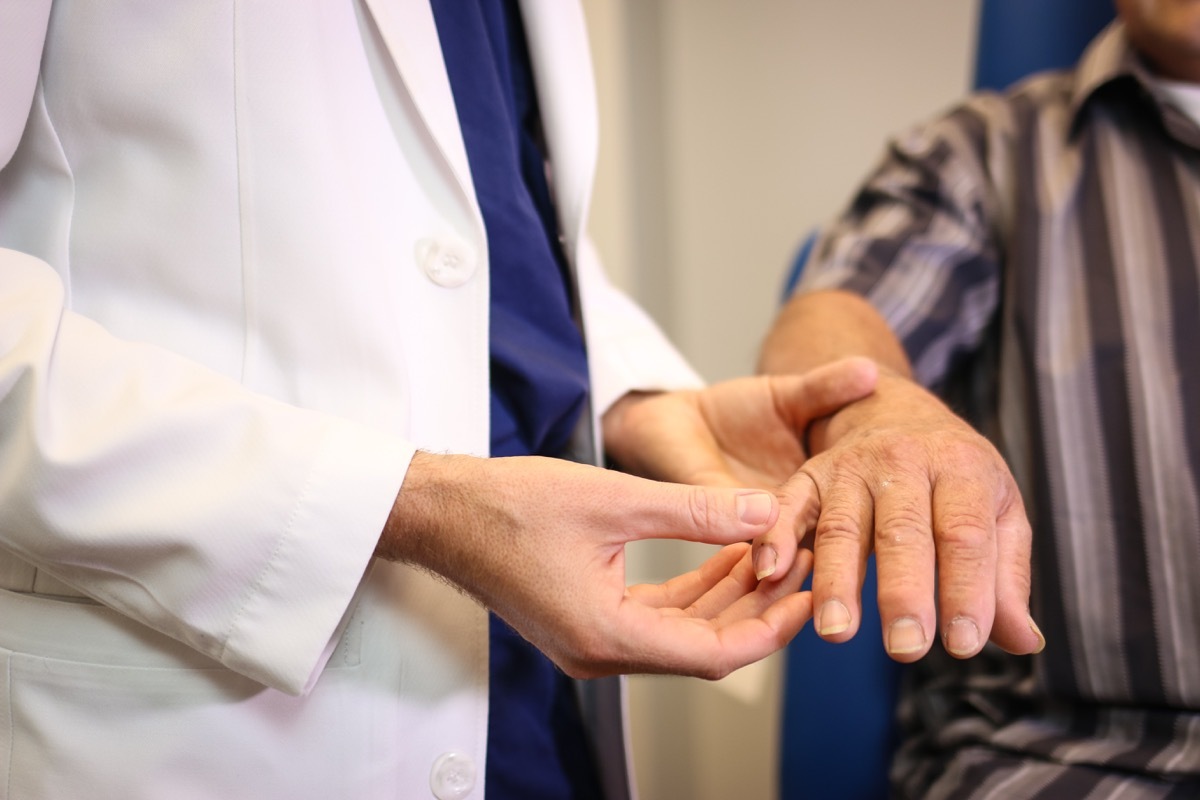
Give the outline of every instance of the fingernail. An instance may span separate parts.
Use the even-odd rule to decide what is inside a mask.
[[[851,618],[847,608],[838,600],[828,600],[821,606],[817,620],[817,633],[822,636],[837,634],[849,629],[851,622]]]
[[[905,654],[922,651],[926,646],[926,638],[922,627],[918,621],[910,617],[903,617],[893,622],[889,627],[887,643],[887,651],[892,654]]]
[[[773,507],[773,497],[765,492],[754,492],[737,496],[736,505],[739,518],[743,523],[758,525],[765,523],[770,517]]]
[[[1033,652],[1033,654],[1041,653],[1045,647],[1046,641],[1044,636],[1040,629],[1030,615],[1028,619],[1031,630],[1034,632],[1038,639],[1038,645]]]
[[[955,617],[948,625],[944,634],[944,644],[947,651],[954,655],[961,656],[973,655],[980,648],[980,635],[978,627],[971,619],[964,617]]]
[[[758,550],[754,558],[754,565],[757,579],[761,580],[773,574],[776,570],[778,555],[774,547],[769,545],[763,545]]]

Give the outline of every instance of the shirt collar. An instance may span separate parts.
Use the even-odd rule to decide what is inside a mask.
[[[1176,139],[1193,148],[1200,149],[1200,127],[1172,103],[1168,95],[1159,86],[1157,80],[1129,41],[1124,26],[1118,19],[1103,30],[1086,49],[1077,67],[1071,105],[1072,123],[1073,130],[1078,130],[1082,116],[1090,102],[1100,94],[1107,91],[1121,91],[1138,97],[1156,111],[1168,133]]]

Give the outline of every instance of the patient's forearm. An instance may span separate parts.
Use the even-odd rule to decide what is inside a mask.
[[[906,377],[910,376],[910,368],[903,349],[886,322],[868,302],[858,295],[842,291],[821,291],[794,296],[780,313],[765,340],[760,353],[758,370],[763,373],[779,373],[802,372],[844,356],[863,355],[872,358],[883,367]]]

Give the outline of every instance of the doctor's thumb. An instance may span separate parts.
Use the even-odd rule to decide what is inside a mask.
[[[662,500],[653,511],[641,517],[642,524],[637,526],[634,538],[672,538],[721,545],[749,541],[769,531],[778,518],[780,509],[777,499],[772,493],[754,489],[732,489],[674,484],[657,484],[663,492]]]

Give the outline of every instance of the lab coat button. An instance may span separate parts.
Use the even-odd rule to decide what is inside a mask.
[[[463,285],[474,275],[477,266],[475,254],[472,248],[463,242],[445,239],[423,238],[417,242],[415,250],[418,263],[429,278],[438,285],[447,288],[453,288]]]
[[[439,800],[461,800],[469,795],[474,787],[476,778],[476,768],[472,759],[461,753],[449,752],[441,755],[435,760],[430,777],[430,785],[434,795]]]

